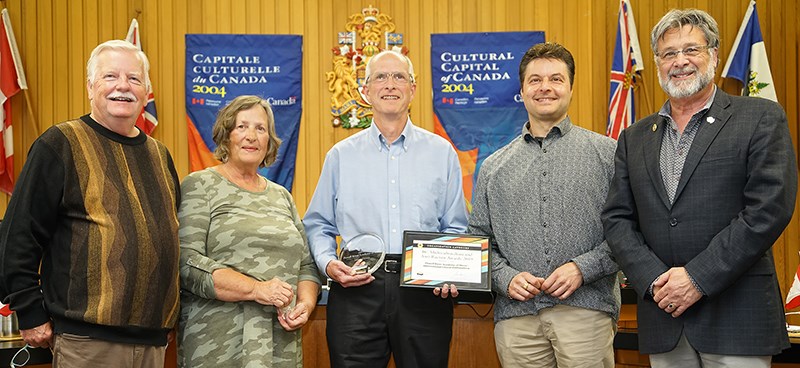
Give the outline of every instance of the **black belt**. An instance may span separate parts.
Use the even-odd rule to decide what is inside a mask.
[[[384,261],[381,268],[388,273],[398,273],[400,272],[402,256],[399,254],[386,254]]]

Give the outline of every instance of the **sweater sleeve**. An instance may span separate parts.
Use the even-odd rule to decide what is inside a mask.
[[[49,320],[49,314],[44,306],[39,269],[43,255],[50,246],[59,221],[59,207],[63,193],[65,170],[63,160],[43,138],[39,138],[32,146],[17,182],[0,229],[0,292],[4,302],[16,311],[21,329],[29,329],[43,324]],[[48,135],[58,134],[51,131]]]

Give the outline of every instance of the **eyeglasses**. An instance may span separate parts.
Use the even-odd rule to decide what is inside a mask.
[[[669,62],[674,60],[677,58],[678,54],[682,54],[686,57],[696,57],[701,54],[704,50],[715,48],[708,45],[703,45],[701,46],[691,46],[687,47],[682,50],[671,50],[665,51],[657,55],[660,60]]]
[[[381,72],[377,72],[370,77],[368,81],[372,81],[376,83],[381,84],[387,83],[388,80],[391,79],[398,84],[406,84],[411,81],[411,77],[407,74],[403,72],[395,72],[391,73]]]
[[[11,359],[10,364],[11,368],[21,367],[26,365],[30,359],[30,353],[28,350],[31,346],[27,344],[17,351]]]

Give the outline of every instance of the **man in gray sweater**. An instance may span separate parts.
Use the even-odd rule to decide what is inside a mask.
[[[571,53],[558,43],[537,44],[527,51],[520,63],[521,94],[529,116],[520,136],[485,160],[480,171],[469,225],[471,233],[486,235],[492,238],[492,286],[499,295],[495,312],[495,342],[503,366],[554,367],[602,366],[614,367],[613,343],[620,302],[616,276],[618,268],[604,239],[600,215],[614,170],[613,161],[616,141],[574,125],[566,114],[571,100],[575,66]]]

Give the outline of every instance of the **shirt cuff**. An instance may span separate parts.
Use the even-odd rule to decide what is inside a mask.
[[[338,259],[337,257],[333,256],[321,256],[319,260],[317,262],[318,269],[320,274],[327,278],[331,278],[327,273],[327,266],[330,262]]]
[[[654,284],[659,280],[660,276],[659,276],[654,280],[652,281],[648,289],[648,294],[652,297],[654,297]]]
[[[696,281],[688,271],[687,269],[686,273],[695,289],[702,295],[706,295],[705,293]]]

